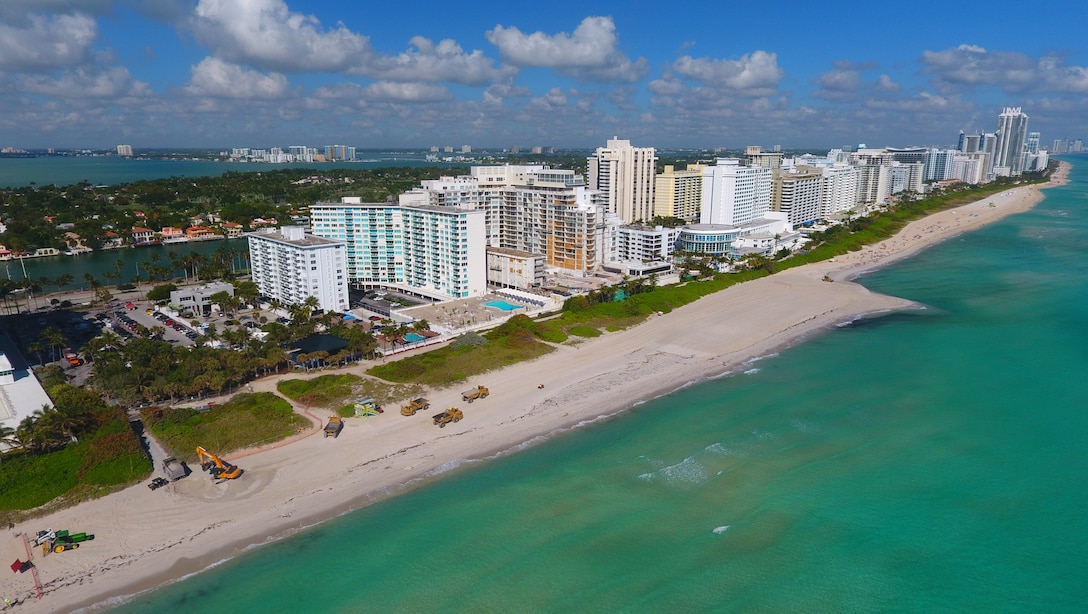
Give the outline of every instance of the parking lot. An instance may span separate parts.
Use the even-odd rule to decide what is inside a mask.
[[[138,303],[128,302],[116,305],[112,310],[96,314],[96,318],[101,321],[119,335],[127,339],[139,335],[142,329],[153,336],[156,332],[167,342],[183,345],[191,345],[194,339],[201,334],[187,322],[174,319],[164,313],[158,312],[144,300]]]

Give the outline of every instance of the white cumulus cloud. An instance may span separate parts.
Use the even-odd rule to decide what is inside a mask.
[[[777,64],[777,54],[758,50],[734,60],[728,59],[695,58],[688,56],[683,56],[674,62],[672,68],[678,75],[712,86],[729,90],[735,95],[743,97],[759,97],[773,94],[784,75],[783,71]]]
[[[231,62],[279,72],[342,72],[369,58],[372,53],[369,38],[352,32],[342,24],[332,29],[324,29],[317,17],[290,11],[284,0],[200,0],[195,10],[190,27],[199,41],[210,48],[216,56]]]
[[[40,15],[33,14],[17,21],[0,21],[0,70],[31,71],[81,64],[88,59],[90,46],[96,41],[98,34],[97,23],[93,18],[80,14]]]
[[[26,93],[77,100],[94,99],[114,99],[126,97],[143,97],[152,95],[150,89],[146,83],[135,80],[126,68],[114,66],[97,69],[78,68],[67,72],[56,78],[41,76],[29,76],[22,81],[21,90]]]
[[[513,75],[517,69],[512,67],[495,67],[493,61],[478,50],[466,54],[455,40],[445,39],[436,44],[432,40],[417,35],[410,40],[411,49],[396,56],[377,56],[368,64],[359,66],[347,72],[391,80],[414,81],[445,81],[470,85],[483,85]]]
[[[183,91],[194,96],[233,99],[262,99],[267,100],[285,97],[289,92],[288,82],[284,75],[276,73],[267,74],[245,69],[237,65],[228,63],[216,58],[208,57],[192,68],[190,81]]]
[[[379,81],[370,84],[364,88],[362,94],[367,100],[386,102],[392,101],[397,102],[436,102],[453,99],[452,93],[445,87],[433,84],[411,83],[404,83],[385,81]]]
[[[486,33],[487,39],[499,49],[500,55],[504,61],[516,66],[547,67],[580,78],[604,81],[637,81],[648,73],[648,61],[644,58],[633,61],[619,50],[615,25],[611,17],[586,17],[572,33],[560,33],[551,35],[538,31],[527,35],[516,27],[506,27],[499,25]]]

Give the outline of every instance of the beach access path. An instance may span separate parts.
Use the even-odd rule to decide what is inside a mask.
[[[0,598],[20,599],[19,612],[67,612],[160,586],[236,555],[248,547],[297,532],[316,523],[418,486],[465,462],[512,451],[556,433],[624,411],[639,401],[659,396],[688,383],[731,372],[753,358],[764,356],[860,315],[914,308],[910,300],[876,294],[851,281],[857,276],[909,256],[933,244],[1030,208],[1042,198],[1039,186],[1021,186],[911,223],[894,237],[859,251],[735,286],[623,331],[562,346],[547,356],[480,376],[467,384],[488,385],[492,395],[468,406],[459,397],[464,384],[427,392],[433,410],[405,418],[394,411],[364,419],[349,419],[338,439],[316,436],[318,429],[275,447],[225,456],[246,471],[240,479],[216,483],[201,471],[153,492],[143,484],[23,524],[0,539],[0,552],[22,552],[22,535],[46,528],[79,530],[96,534],[96,540],[75,551],[44,555],[38,550],[34,560],[45,596],[38,600],[29,574],[0,574]],[[429,416],[451,406],[461,407],[466,418],[439,430]],[[254,391],[274,390],[278,377],[253,382]],[[1069,171],[1065,162],[1049,185],[1061,184]]]

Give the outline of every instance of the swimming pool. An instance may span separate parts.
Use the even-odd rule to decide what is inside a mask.
[[[512,311],[520,308],[520,306],[514,305],[502,300],[489,301],[491,302],[484,303],[484,306],[494,307],[506,311]]]
[[[406,342],[412,343],[420,341],[425,340],[425,337],[414,333],[408,333],[404,335]]]

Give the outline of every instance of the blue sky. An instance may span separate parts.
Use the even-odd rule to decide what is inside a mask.
[[[1088,42],[1082,30],[1088,10],[1082,2],[1023,3],[1005,0],[892,3],[821,2],[731,3],[596,2],[488,3],[265,0],[0,0],[0,147],[111,147],[122,142],[138,147],[260,147],[343,143],[359,147],[512,146],[596,147],[613,135],[658,148],[772,146],[808,148],[953,144],[960,129],[993,131],[1002,106],[1022,106],[1045,144],[1056,138],[1088,138]]]

